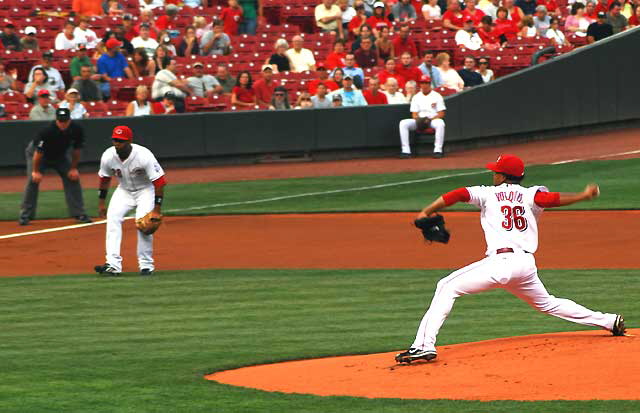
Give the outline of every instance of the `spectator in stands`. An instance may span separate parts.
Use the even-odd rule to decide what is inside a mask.
[[[515,38],[518,31],[517,23],[515,21],[508,18],[509,14],[508,10],[504,7],[499,7],[497,13],[497,18],[496,18],[493,31],[495,31],[497,36],[504,36],[507,40]],[[522,19],[518,19],[518,23],[519,21]]]
[[[303,38],[299,35],[295,35],[292,40],[293,47],[286,51],[286,54],[290,60],[291,64],[291,71],[296,73],[315,70],[316,61],[312,51],[308,49],[303,48]]]
[[[383,27],[380,31],[380,37],[375,40],[374,47],[378,52],[379,57],[383,62],[390,58],[395,58],[395,54],[394,43],[390,38],[390,29],[387,27]]]
[[[555,0],[537,0],[537,5],[544,5],[546,8],[549,14],[553,16],[560,17],[562,15]]]
[[[328,95],[328,91],[327,86],[323,83],[319,83],[316,89],[316,93],[311,97],[312,103],[314,108],[327,108],[331,107],[331,101]]]
[[[313,103],[311,99],[311,95],[307,92],[302,92],[298,97],[296,104],[294,109],[309,109],[313,108]]]
[[[41,63],[32,67],[27,80],[32,81],[33,77],[33,73],[36,68],[40,68],[44,69],[47,75],[48,79],[48,90],[53,94],[59,90],[65,90],[65,85],[60,72],[56,68],[52,66],[53,54],[51,51],[44,51],[42,55]]]
[[[544,35],[550,27],[550,18],[548,15],[547,10],[545,6],[540,5],[536,7],[536,14],[533,18],[533,22],[538,35]]]
[[[364,69],[369,68],[375,68],[378,64],[378,55],[377,50],[372,48],[373,44],[372,45],[371,39],[365,38],[360,42],[360,48],[355,51],[354,55],[356,62],[359,67]]]
[[[194,26],[187,26],[185,29],[185,33],[181,42],[177,50],[177,55],[181,57],[186,57],[194,55],[200,55],[199,42],[196,35],[196,30]]]
[[[156,115],[173,114],[178,112],[176,104],[177,102],[176,97],[173,93],[169,91],[162,96],[162,100],[155,102],[151,105],[151,112]]]
[[[438,4],[438,0],[426,0],[422,7],[421,11],[423,16],[425,20],[429,21],[430,20],[440,20],[442,17],[442,13],[441,8]]]
[[[70,88],[65,95],[65,99],[57,106],[60,108],[68,108],[70,112],[71,119],[76,120],[85,118],[89,116],[89,115],[85,107],[79,101],[80,94],[78,90],[74,88]]]
[[[483,12],[486,14],[484,15],[491,17],[492,21],[494,21],[497,17],[497,11],[500,6],[500,0],[489,0],[491,1],[487,4],[481,7]]]
[[[596,5],[594,1],[590,0],[586,1],[585,11],[585,15],[589,20],[590,18],[590,23],[595,22],[597,19],[597,12],[595,11]]]
[[[80,78],[81,67],[87,65],[92,67],[92,61],[87,55],[87,49],[86,45],[81,43],[77,47],[76,52],[76,56],[72,60],[70,64],[70,73],[73,80],[76,80]]]
[[[97,47],[99,40],[100,40],[95,32],[91,29],[89,17],[84,16],[80,18],[78,26],[75,28],[73,33],[78,43],[84,43],[88,49],[93,49]]]
[[[37,34],[37,29],[32,26],[27,26],[24,31],[25,36],[20,39],[21,50],[32,50],[36,51],[40,49],[39,46],[39,42],[36,36]]]
[[[367,25],[371,28],[373,33],[376,38],[379,37],[379,32],[382,27],[391,27],[391,21],[385,15],[386,10],[385,5],[382,1],[376,1],[373,5],[374,10],[372,15],[367,20]],[[343,97],[343,106],[347,106],[347,101],[346,103]]]
[[[140,0],[139,5],[141,12],[152,11],[153,9],[160,8],[164,7],[164,0]]]
[[[102,76],[101,91],[103,96],[108,98],[111,96],[110,89],[110,81],[114,78],[132,78],[133,74],[126,59],[120,51],[121,42],[115,38],[110,38],[106,43],[107,52],[100,57],[97,62],[97,72]]]
[[[516,5],[523,11],[524,15],[523,17],[528,15],[532,16],[533,15],[537,12],[537,4],[535,0],[517,0]],[[546,12],[546,8],[545,6],[545,10]]]
[[[177,29],[177,16],[179,9],[177,5],[173,4],[167,4],[165,7],[165,14],[157,18],[155,23],[156,27],[159,31],[173,29]]]
[[[410,0],[399,0],[396,4],[392,6],[391,11],[393,18],[394,22],[405,22],[417,19],[417,14],[415,9]]]
[[[336,95],[331,95],[332,105],[330,106],[335,107],[342,107],[342,96],[338,94]]]
[[[416,45],[414,41],[410,35],[410,29],[408,25],[404,24],[399,28],[399,35],[393,40],[394,52],[397,56],[402,56],[403,53],[408,52],[411,57],[418,57],[418,51]]]
[[[481,9],[477,8],[477,0],[466,0],[465,3],[466,6],[465,11],[467,15],[473,22],[474,27],[479,27],[481,23],[481,19],[486,15]]]
[[[128,105],[125,112],[125,116],[143,116],[152,114],[152,106],[148,99],[149,95],[149,91],[146,85],[138,85],[135,91],[135,99],[131,102]]]
[[[395,60],[392,58],[390,58],[385,61],[385,68],[376,74],[380,84],[382,85],[383,89],[386,87],[387,79],[390,78],[394,78],[397,82],[399,88],[403,89],[405,85],[406,81],[403,76],[398,73],[396,69],[397,66]]]
[[[18,88],[17,80],[16,80],[18,72],[15,68],[8,72],[7,71],[2,57],[0,57],[0,95],[8,92],[12,90],[17,90]]]
[[[0,40],[2,44],[6,50],[19,51],[21,50],[21,45],[19,37],[15,34],[15,27],[14,23],[10,21],[6,21],[4,25],[2,33],[0,33]]]
[[[481,22],[481,26],[478,30],[478,34],[483,41],[483,48],[490,50],[494,50],[502,46],[507,40],[505,36],[501,33],[494,29],[494,25],[490,16],[487,15],[482,18]]]
[[[410,105],[411,119],[400,120],[399,127],[401,146],[401,158],[410,158],[411,154],[410,141],[409,142],[410,131],[414,131],[430,127],[435,130],[435,137],[433,158],[443,158],[443,148],[445,129],[445,124],[444,119],[446,108],[444,100],[440,94],[432,90],[431,85],[431,79],[425,75],[420,80],[420,92],[415,95],[412,100]]]
[[[629,27],[636,27],[640,25],[640,5],[636,5],[635,11],[633,15],[629,18],[628,23],[629,23]]]
[[[72,21],[66,21],[63,28],[63,31],[56,36],[55,41],[55,50],[68,50],[75,49],[78,43],[79,43],[74,34],[75,26]]]
[[[122,24],[124,36],[125,39],[130,42],[139,35],[139,26],[137,27],[134,26],[133,17],[131,14],[125,14],[122,19]],[[154,32],[152,32],[151,36],[154,37]]]
[[[171,38],[169,34],[169,31],[164,30],[159,33],[157,40],[158,43],[166,48],[169,57],[176,57],[177,55],[177,50],[174,44],[172,43]]]
[[[342,39],[347,39],[349,32],[349,24],[356,15],[355,8],[351,6],[349,0],[338,0],[337,3],[341,11]]]
[[[460,3],[456,0],[448,0],[448,4],[447,11],[443,14],[442,18],[443,22],[443,28],[451,30],[456,31],[464,29],[464,21],[468,17],[460,8]]]
[[[270,56],[265,62],[265,64],[270,64],[276,73],[288,71],[291,71],[292,65],[291,61],[287,53],[286,53],[289,46],[286,40],[281,38],[277,40],[274,47],[275,53]]]
[[[433,60],[436,54],[432,51],[426,50],[423,56],[423,61],[418,67],[424,75],[428,75],[432,80],[432,88],[438,88],[441,84],[439,70],[433,64]]]
[[[360,44],[362,40],[362,39],[367,38],[371,40],[373,44],[378,39],[373,34],[371,27],[367,25],[363,25],[360,29],[360,36],[357,37],[352,43],[351,51],[354,52],[358,49],[360,48]]]
[[[345,58],[346,54],[345,49],[345,43],[343,39],[338,39],[334,41],[333,50],[327,57],[324,64],[327,70],[333,70],[338,67],[343,67],[345,64]]]
[[[167,49],[163,44],[157,47],[153,56],[153,60],[155,65],[155,73],[159,72],[160,70],[165,69],[169,65],[171,58]]]
[[[264,24],[263,9],[261,0],[238,0],[243,10],[243,19],[239,28],[239,33],[242,34],[255,35],[258,23]]]
[[[230,53],[230,48],[231,42],[230,38],[223,30],[223,23],[220,19],[213,22],[212,30],[205,32],[201,40],[200,48],[204,56],[221,55],[226,55]]]
[[[613,3],[609,0],[598,0],[596,5],[595,7],[595,11],[596,15],[601,12],[608,13],[609,9],[609,4]]]
[[[121,43],[119,50],[125,57],[133,53],[133,47],[131,43],[125,38],[124,33],[124,27],[120,24],[106,31],[101,43],[105,46],[105,53],[107,48],[106,44],[110,39],[114,39]]]
[[[221,13],[219,17],[223,22],[224,31],[227,35],[232,36],[238,35],[239,26],[242,19],[243,14],[243,10],[240,6],[237,0],[228,0],[228,6],[222,9]]]
[[[216,79],[223,89],[223,94],[230,94],[236,85],[236,81],[229,73],[226,65],[220,64],[222,65],[218,65],[216,75]]]
[[[155,52],[159,44],[156,40],[150,37],[150,27],[148,23],[145,23],[140,26],[139,32],[139,36],[135,37],[131,41],[132,46],[136,49],[143,48],[147,56],[152,56]]]
[[[194,75],[186,79],[192,95],[199,97],[210,97],[216,94],[223,92],[223,88],[214,76],[204,73],[204,64],[201,62],[195,62],[193,65],[193,69]]]
[[[152,87],[152,99],[157,100],[165,96],[167,92],[171,92],[174,97],[174,102],[177,112],[180,113],[184,112],[184,100],[186,96],[191,94],[191,90],[186,80],[178,79],[176,74],[177,64],[176,59],[171,59],[169,64],[166,69],[160,70],[156,75]]]
[[[515,0],[503,0],[503,7],[507,10],[508,18],[512,21],[514,25],[517,25],[524,15],[524,12],[519,7],[515,5]]]
[[[354,3],[354,7],[356,14],[349,23],[348,27],[348,31],[357,37],[360,35],[360,31],[363,25],[367,24],[367,17],[366,13],[365,6],[361,1],[359,4]]]
[[[110,17],[121,17],[124,13],[124,8],[122,4],[120,4],[118,0],[108,0],[103,3],[103,9],[104,13]]]
[[[198,41],[199,42],[200,42],[203,35],[207,30],[207,21],[205,17],[201,16],[195,16],[193,20],[193,25],[196,29],[196,37]]]
[[[396,67],[396,72],[403,77],[405,81],[413,80],[418,82],[422,75],[421,71],[418,67],[413,65],[413,61],[412,57],[409,52],[404,52],[400,57],[400,61]]]
[[[246,71],[241,71],[238,75],[236,81],[236,86],[232,89],[231,100],[231,105],[247,108],[253,108],[257,105],[257,101],[250,72]]]
[[[308,82],[308,92],[312,95],[316,95],[317,86],[320,84],[324,84],[327,89],[331,91],[339,89],[339,85],[329,78],[329,74],[326,67],[321,63],[317,64],[316,72],[317,78],[312,80]]]
[[[72,0],[72,9],[77,15],[82,16],[103,16],[102,0]]]
[[[399,91],[398,86],[398,81],[392,77],[388,77],[385,83],[384,89],[384,93],[387,99],[388,104],[407,104],[406,96]]]
[[[416,95],[418,91],[417,84],[415,81],[411,80],[412,81],[408,81],[405,85],[405,91],[406,103],[410,103],[412,98]]]
[[[344,77],[344,72],[342,68],[335,68],[331,77],[334,82],[338,85],[342,85],[342,81]]]
[[[490,62],[488,57],[481,57],[478,62],[479,67],[478,67],[477,71],[482,78],[484,83],[487,83],[495,79],[494,73],[492,69],[490,69]]]
[[[577,36],[583,37],[586,36],[586,32],[589,25],[590,21],[585,15],[585,8],[584,4],[580,2],[575,2],[571,7],[571,15],[566,18],[564,29],[568,32],[575,34]]]
[[[518,31],[517,36],[524,38],[529,38],[534,37],[539,34],[534,24],[534,17],[526,15],[521,20],[518,25]]]
[[[257,104],[262,107],[268,107],[271,101],[275,89],[280,83],[273,79],[273,70],[271,65],[262,65],[262,78],[257,80],[253,85],[253,87],[256,97]]]
[[[47,89],[42,89],[37,92],[37,103],[33,107],[30,112],[29,117],[30,120],[51,120],[55,119],[55,109],[51,103],[50,98],[50,93]]]
[[[621,12],[621,2],[615,1],[611,3],[609,9],[609,13],[607,18],[607,22],[612,26],[614,35],[623,31],[627,29],[628,23],[627,17],[624,16]]]
[[[153,12],[150,10],[145,10],[140,13],[139,21],[133,28],[134,35],[132,38],[139,35],[140,27],[145,23],[149,25],[150,33],[150,37],[157,38],[159,30],[157,28],[155,24]]]
[[[141,77],[154,76],[156,73],[156,66],[154,60],[150,59],[145,49],[141,47],[135,49],[132,58],[131,64],[130,66],[134,77]]]
[[[386,96],[380,90],[380,81],[375,77],[369,79],[367,89],[363,91],[363,95],[368,105],[379,105],[388,103]]]
[[[345,74],[342,85],[343,87],[331,93],[331,96],[340,95],[342,99],[342,106],[348,107],[349,106],[366,106],[367,103],[361,91],[353,87],[353,78],[349,74]]]
[[[564,34],[559,28],[559,22],[558,18],[554,17],[551,20],[551,26],[547,31],[545,35],[547,38],[551,39],[552,43],[557,46],[569,46],[570,44],[566,38]]]
[[[464,64],[463,68],[458,71],[458,73],[464,82],[464,87],[469,88],[483,84],[484,82],[480,74],[476,70],[476,62],[475,58],[471,56],[464,57]]]
[[[93,73],[93,65],[85,65],[80,67],[80,77],[72,82],[71,88],[78,90],[80,96],[80,100],[84,102],[89,101],[102,101],[102,95],[101,88],[97,80],[100,80],[101,76],[102,75]]]
[[[41,67],[36,67],[33,71],[30,82],[26,84],[24,91],[25,95],[30,102],[34,102],[40,91],[45,90],[47,93],[47,101],[51,93],[48,89],[50,85],[55,87],[55,83],[52,84],[48,74],[45,69]]]
[[[288,93],[287,89],[283,86],[279,86],[275,88],[269,107],[270,110],[283,110],[292,109],[289,102]]]
[[[483,44],[483,42],[473,25],[473,20],[469,17],[464,24],[463,29],[456,32],[455,40],[458,47],[460,48],[472,50],[477,50],[481,48]]]
[[[603,12],[599,12],[597,21],[589,25],[587,32],[587,43],[590,44],[608,37],[613,35],[613,28],[611,24],[607,22],[607,15]]]
[[[356,66],[356,62],[355,57],[353,53],[350,53],[345,56],[345,65],[342,69],[344,76],[350,76],[356,87],[359,89],[363,87],[365,77],[362,69]],[[337,84],[339,85],[343,84],[342,82]]]
[[[455,90],[457,92],[461,91],[464,87],[464,83],[463,79],[459,76],[458,72],[450,66],[450,58],[449,54],[445,52],[440,52],[436,57],[436,64],[439,71],[440,77],[442,82],[441,86],[451,89]]]
[[[341,22],[342,12],[339,6],[335,4],[333,0],[322,0],[322,3],[316,6],[314,13],[316,26],[323,32],[332,32],[337,34],[342,38],[342,27]]]

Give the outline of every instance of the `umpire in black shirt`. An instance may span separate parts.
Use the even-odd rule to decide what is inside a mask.
[[[39,185],[42,179],[42,172],[47,168],[54,168],[62,179],[67,205],[71,216],[83,224],[92,222],[85,212],[81,185],[79,179],[78,165],[84,141],[84,132],[81,126],[73,122],[70,117],[70,111],[66,108],[57,108],[56,113],[56,120],[40,132],[36,138],[29,144],[26,150],[27,172],[28,179],[20,212],[19,225],[28,225],[35,217]],[[70,160],[68,151],[72,148]]]

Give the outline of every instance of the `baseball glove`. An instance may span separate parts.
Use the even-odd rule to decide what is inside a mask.
[[[154,211],[151,211],[144,216],[140,218],[136,219],[136,226],[140,231],[146,235],[150,235],[157,231],[162,223],[163,215]]]
[[[435,242],[448,243],[450,236],[450,234],[446,228],[443,216],[439,215],[432,216],[414,220],[414,225],[421,230],[423,236],[426,241]]]

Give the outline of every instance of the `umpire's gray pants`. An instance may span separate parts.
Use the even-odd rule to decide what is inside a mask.
[[[60,176],[62,180],[69,213],[73,218],[85,214],[82,191],[80,181],[73,181],[69,179],[67,175],[71,167],[71,161],[65,156],[62,160],[50,161],[43,159],[40,166],[40,172],[44,172],[48,168],[54,169]],[[21,207],[20,216],[29,220],[33,220],[36,215],[37,202],[39,189],[39,184],[33,183],[31,175],[33,168],[33,156],[35,149],[31,142],[25,150],[27,169],[27,182]]]

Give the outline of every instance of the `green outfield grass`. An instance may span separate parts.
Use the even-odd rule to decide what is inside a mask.
[[[164,273],[148,278],[133,275],[104,280],[95,276],[0,278],[0,357],[1,363],[0,412],[329,412],[437,412],[442,413],[479,412],[529,413],[552,412],[640,412],[640,402],[620,401],[566,402],[496,402],[428,401],[287,395],[232,387],[203,380],[204,373],[246,365],[294,359],[344,354],[383,352],[402,349],[411,343],[418,321],[430,300],[436,281],[447,271],[350,271],[214,270]],[[439,345],[527,334],[586,329],[536,312],[501,290],[460,298],[441,332]],[[638,326],[640,285],[638,271],[543,271],[541,275],[552,294],[573,299],[597,310],[625,313],[631,327]],[[406,289],[409,280],[415,286]]]
[[[491,184],[490,172],[467,170],[436,171],[390,174],[233,182],[182,185],[168,185],[164,210],[177,210],[170,215],[202,214],[269,213],[359,211],[417,211],[441,193],[462,186]],[[630,190],[638,187],[637,178],[640,174],[640,158],[630,160],[582,162],[569,164],[532,166],[527,169],[526,185],[544,184],[554,191],[580,191],[588,182],[596,182],[601,185],[602,197],[592,202],[576,204],[568,208],[577,209],[636,209],[640,203],[640,191]],[[39,204],[38,218],[58,218],[67,216],[63,193],[59,191],[41,192]],[[0,220],[16,220],[22,195],[17,193],[0,194]],[[431,179],[433,180],[388,187],[356,190],[340,193],[321,194],[328,191],[351,189],[411,181]],[[86,190],[85,197],[89,212],[95,215],[97,202],[97,190]],[[248,202],[279,197],[287,197],[311,193],[322,193],[308,196],[254,203]],[[190,208],[227,203],[240,203],[228,206],[214,206],[188,210]],[[471,208],[465,204],[453,208],[458,210]],[[445,176],[472,173],[467,176]],[[52,176],[46,179],[59,179]]]

